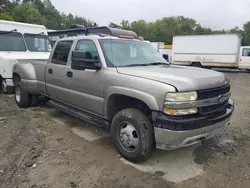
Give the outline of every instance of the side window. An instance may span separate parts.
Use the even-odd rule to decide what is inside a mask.
[[[52,63],[57,64],[66,65],[67,63],[68,58],[71,47],[73,43],[73,41],[62,41],[58,43],[55,49],[52,59]]]
[[[96,46],[94,42],[90,40],[80,40],[77,44],[76,49],[74,50],[84,52],[86,53],[86,58],[88,59],[92,59],[97,60],[99,57],[98,52]]]
[[[250,48],[245,48],[244,47],[242,56],[246,56],[250,57]]]

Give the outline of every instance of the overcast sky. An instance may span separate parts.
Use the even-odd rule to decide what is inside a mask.
[[[196,19],[202,26],[209,27],[213,29],[228,29],[237,26],[241,27],[245,22],[250,21],[250,0],[51,0],[55,7],[61,11],[66,13],[70,13],[88,18],[100,25],[106,25],[110,22],[118,23],[119,25],[122,19],[132,21],[140,19],[143,19],[147,21],[152,21],[164,17],[180,15]]]

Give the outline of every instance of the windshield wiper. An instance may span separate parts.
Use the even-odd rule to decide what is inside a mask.
[[[148,64],[127,64],[129,65],[120,66],[123,67],[130,67],[143,66],[148,66]]]
[[[122,67],[130,67],[143,66],[148,66],[161,65],[170,65],[168,63],[160,62],[152,62],[154,63],[144,64],[132,64],[121,66]]]
[[[160,62],[155,62],[147,64],[147,66],[156,65],[170,65],[168,63]]]
[[[6,31],[0,32],[0,34],[6,34],[16,32],[18,31],[15,29],[14,30],[8,31],[4,32]]]

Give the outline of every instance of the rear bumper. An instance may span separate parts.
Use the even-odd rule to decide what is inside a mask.
[[[218,130],[228,124],[231,118],[232,114],[234,110],[234,104],[232,100],[229,100],[229,104],[228,104],[226,112],[218,117],[214,118],[208,117],[204,117],[173,120],[166,116],[161,113],[154,112],[153,115],[154,127],[156,146],[158,149],[169,150],[175,149],[192,145],[198,143],[202,141],[210,138],[214,136]]]

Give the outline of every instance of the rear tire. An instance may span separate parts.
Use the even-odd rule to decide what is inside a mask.
[[[16,104],[17,104],[19,108],[28,108],[30,104],[31,100],[31,95],[25,91],[24,90],[20,85],[20,83],[16,83],[15,88],[15,98]]]
[[[193,64],[190,66],[195,67],[201,68],[202,67],[201,63],[197,62],[193,62],[195,63],[191,63]]]
[[[111,127],[111,131],[114,142],[115,142],[116,148],[121,155],[123,157],[129,161],[136,163],[142,162],[146,160],[150,155],[154,146],[154,135],[153,128],[152,124],[149,119],[145,114],[140,111],[136,109],[126,109],[117,113],[113,119]]]
[[[14,92],[14,86],[8,86],[5,79],[2,79],[1,82],[1,89],[4,94],[13,94]]]

